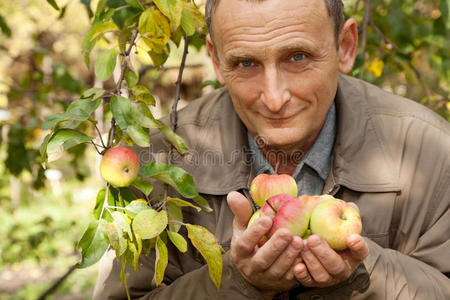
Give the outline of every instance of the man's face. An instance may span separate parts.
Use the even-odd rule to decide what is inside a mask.
[[[311,146],[325,121],[327,112],[334,98],[337,87],[339,60],[334,33],[334,23],[329,15],[324,1],[298,0],[279,0],[255,1],[221,0],[216,9],[213,18],[213,33],[216,58],[211,43],[209,47],[219,80],[228,88],[236,111],[252,136],[262,136],[270,147],[291,151],[301,148],[305,150]]]

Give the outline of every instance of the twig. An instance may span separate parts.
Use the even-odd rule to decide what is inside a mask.
[[[181,89],[182,77],[185,66],[187,56],[188,52],[188,39],[187,35],[184,35],[184,49],[180,67],[176,84],[176,93],[170,117],[171,126],[173,131],[175,131],[177,127],[178,118],[177,113],[177,106],[180,99],[180,93]]]
[[[96,144],[91,140],[92,145],[93,145],[97,152],[97,153],[101,155],[101,153],[98,149]]]
[[[361,57],[364,61],[366,57],[365,50],[366,52],[367,38],[367,29],[369,21],[371,17],[370,16],[371,0],[365,0],[364,7],[364,15],[362,25],[362,43],[361,47],[362,49],[361,53]]]
[[[56,281],[54,282],[52,286],[39,296],[38,300],[44,300],[56,290],[64,281],[76,268],[76,264],[74,265],[72,265],[65,274]]]
[[[119,97],[121,93],[121,88],[124,78],[125,71],[128,63],[127,58],[130,54],[132,49],[135,44],[135,41],[138,33],[138,29],[136,28],[132,31],[132,35],[130,39],[130,43],[128,48],[123,55],[125,58],[125,60],[121,68],[121,73],[117,82],[117,83],[116,93]],[[111,148],[113,145],[115,130],[116,123],[115,118],[112,118],[110,132],[109,131],[108,147],[106,148]]]
[[[123,55],[125,59],[124,58],[124,63],[122,64],[120,77],[119,77],[116,91],[117,95],[120,95],[121,86],[124,79],[124,74],[126,69],[128,65],[127,58],[130,54],[133,47],[135,43],[136,38],[138,33],[138,29],[136,28],[132,31],[132,35],[130,39],[130,44],[128,48]]]
[[[99,138],[103,147],[106,148],[107,148],[105,144],[104,143],[101,132],[100,131],[96,124],[94,124],[94,126],[99,136]]]

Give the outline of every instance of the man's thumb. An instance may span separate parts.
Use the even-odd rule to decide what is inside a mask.
[[[230,208],[235,216],[235,223],[240,229],[244,230],[247,226],[249,220],[252,214],[252,208],[249,200],[245,196],[238,192],[232,190],[227,196],[227,201]]]

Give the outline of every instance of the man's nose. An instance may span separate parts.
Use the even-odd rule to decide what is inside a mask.
[[[276,67],[270,67],[265,69],[264,76],[264,80],[262,89],[261,100],[270,111],[274,113],[278,113],[289,99],[290,98],[289,93],[286,88],[286,83],[282,79],[280,74]]]

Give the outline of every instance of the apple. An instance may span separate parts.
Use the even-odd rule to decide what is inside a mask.
[[[313,210],[311,215],[310,226],[311,232],[320,236],[329,244],[329,246],[335,250],[343,250],[347,248],[346,242],[348,237],[352,234],[360,234],[362,229],[361,218],[357,209],[353,206],[343,200],[337,199],[331,196],[327,196],[328,198],[318,204]]]
[[[260,174],[253,179],[250,188],[250,193],[254,202],[260,207],[261,207],[265,204],[266,200],[273,196],[280,194],[287,194],[296,197],[298,190],[297,185],[294,179],[290,175],[284,174],[274,174],[270,175],[266,174]]]
[[[136,178],[138,174],[139,168],[139,164],[137,155],[129,148],[119,146],[110,149],[106,151],[101,160],[100,167],[100,172],[102,177],[114,187],[125,187],[130,185]]]
[[[291,231],[293,235],[303,236],[308,228],[310,213],[306,208],[303,202],[299,200],[299,198],[286,194],[278,194],[268,199],[266,204],[261,209],[261,214],[267,216],[272,216],[272,227],[267,235],[270,238],[279,228],[287,228]]]
[[[304,202],[304,203],[308,210],[312,213],[312,212],[317,205],[326,200],[332,199],[336,199],[331,195],[326,194],[322,195],[315,195],[317,196],[305,195],[299,196],[299,199]]]

